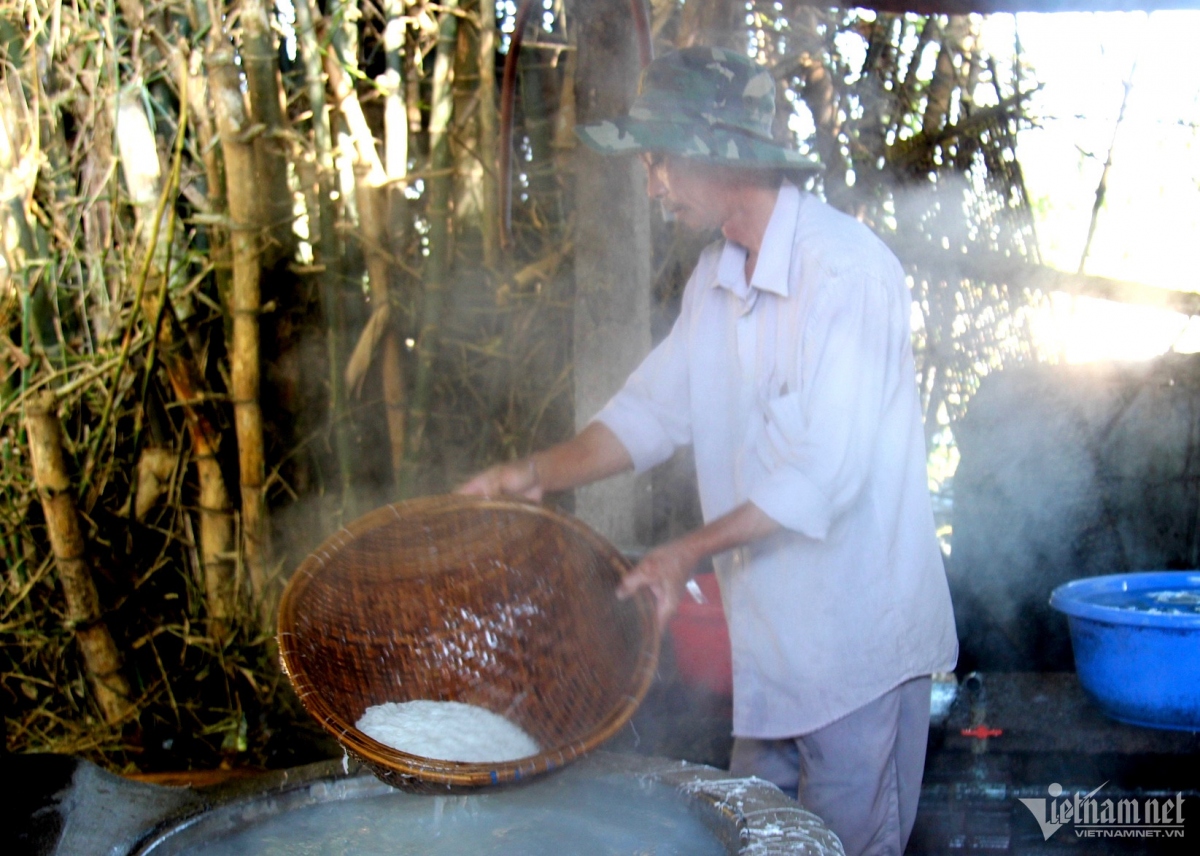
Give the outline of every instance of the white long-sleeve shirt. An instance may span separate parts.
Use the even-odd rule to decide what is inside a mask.
[[[765,232],[751,283],[744,281],[745,249],[730,241],[718,242],[703,251],[684,293],[680,315],[672,330],[595,418],[613,431],[641,472],[663,461],[680,445],[693,445],[703,516],[710,522],[749,500],[783,528],[765,539],[714,557],[730,630],[733,658],[735,736],[770,739],[808,734],[874,699],[910,678],[952,668],[958,655],[954,620],[928,494],[924,440],[911,346],[911,300],[903,270],[887,247],[863,225],[785,182]]]

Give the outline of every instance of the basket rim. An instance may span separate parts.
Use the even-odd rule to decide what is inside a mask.
[[[513,497],[489,498],[450,494],[416,498],[382,506],[349,523],[328,537],[302,561],[288,582],[281,597],[278,620],[278,642],[281,666],[306,711],[350,753],[373,768],[379,767],[399,775],[400,781],[411,778],[423,783],[462,788],[473,788],[515,781],[553,770],[598,747],[623,727],[639,706],[656,674],[662,629],[658,624],[652,595],[644,589],[631,599],[642,625],[649,631],[629,683],[631,692],[581,739],[546,749],[534,755],[501,763],[473,763],[433,759],[406,753],[370,738],[335,713],[318,687],[311,682],[300,664],[292,630],[296,626],[298,601],[309,584],[325,569],[328,560],[350,542],[375,529],[395,521],[404,513],[444,514],[468,509],[513,511],[541,516],[569,529],[585,541],[623,578],[633,566],[614,546],[577,518],[525,499]]]

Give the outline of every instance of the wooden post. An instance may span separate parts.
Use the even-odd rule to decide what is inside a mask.
[[[48,534],[67,608],[67,619],[73,627],[84,662],[86,674],[105,721],[113,725],[127,718],[135,712],[130,700],[130,685],[121,671],[121,658],[101,612],[99,598],[86,556],[86,548],[73,498],[73,488],[66,472],[62,447],[61,427],[57,415],[57,400],[54,393],[47,392],[34,399],[27,408],[26,423],[34,476],[45,518]]]
[[[576,201],[574,354],[576,427],[581,429],[619,388],[650,348],[650,313],[651,259],[649,217],[644,170],[634,157],[600,157],[583,145],[575,148],[575,195]],[[575,94],[578,120],[588,122],[624,114],[634,90],[639,62],[629,14],[617,14],[618,3],[578,4],[576,14],[578,53]],[[625,475],[576,491],[576,514],[616,544],[629,547],[638,543],[639,495],[634,477]]]

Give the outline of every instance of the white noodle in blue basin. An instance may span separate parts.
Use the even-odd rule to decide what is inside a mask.
[[[1096,602],[1101,605],[1113,606],[1118,609],[1135,611],[1155,615],[1200,615],[1200,591],[1166,591],[1142,591],[1122,592],[1098,598]]]

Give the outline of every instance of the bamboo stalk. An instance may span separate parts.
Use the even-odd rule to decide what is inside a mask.
[[[936,18],[930,17],[921,22],[916,44],[910,55],[910,59],[906,68],[895,98],[897,108],[894,123],[898,123],[901,117],[909,113],[915,98],[918,84],[917,72],[926,46],[939,28]]]
[[[500,231],[502,249],[508,249],[512,244],[512,170],[517,72],[524,31],[534,5],[534,0],[520,0],[516,13],[514,27],[504,65],[501,90],[500,137],[498,144],[499,200],[501,218]]]
[[[83,657],[86,674],[105,721],[110,724],[120,723],[135,712],[130,700],[130,685],[121,671],[121,657],[101,613],[99,598],[86,556],[86,547],[73,497],[72,486],[65,469],[61,427],[57,415],[57,399],[53,392],[46,392],[30,403],[26,413],[26,425],[35,480],[46,521],[47,530],[67,608],[67,619],[73,627]]]
[[[548,67],[546,58],[543,51],[524,51],[520,57],[519,70],[525,134],[528,138],[532,159],[523,167],[527,175],[530,196],[548,218],[557,223],[562,220],[554,171],[553,146],[554,129],[552,115],[558,99],[557,78]]]
[[[385,169],[389,183],[403,180],[408,171],[408,132],[404,90],[404,73],[406,30],[403,0],[383,0],[386,19],[384,38],[386,70],[376,81],[385,95],[384,133],[385,137]]]
[[[20,86],[0,85],[0,167],[6,179],[0,185],[0,238],[0,251],[10,272],[18,282],[23,318],[22,343],[34,342],[47,353],[53,353],[57,347],[56,318],[53,304],[47,294],[48,289],[39,286],[47,251],[44,231],[29,212],[34,187],[40,168],[41,150],[39,128],[40,85],[32,87],[32,102],[28,102]],[[32,56],[26,65],[36,80],[37,66]],[[22,385],[28,383],[29,368],[22,371]]]
[[[373,185],[382,184],[386,179],[386,172],[376,150],[374,138],[368,125],[352,81],[344,71],[334,52],[327,52],[324,57],[324,68],[340,110],[345,120],[354,144],[358,161],[366,166],[368,170],[366,181]]]
[[[119,278],[118,266],[106,251],[113,241],[113,207],[108,195],[113,172],[108,168],[112,162],[112,114],[109,108],[95,109],[90,138],[91,142],[81,167],[81,193],[87,202],[81,213],[85,252],[94,262],[88,266],[88,300],[93,306],[91,318],[97,341],[103,342],[109,339],[115,327],[117,308],[112,305],[112,290]]]
[[[479,28],[467,24],[457,27],[454,77],[453,129],[451,135],[451,149],[454,166],[454,196],[451,203],[456,230],[460,233],[478,228],[482,231],[482,213],[484,209],[482,197],[485,154],[476,149],[479,139],[479,123],[478,108],[482,99],[483,90],[478,85],[480,74]],[[480,7],[480,0],[460,0],[460,9],[465,21],[475,21]]]
[[[80,494],[84,499],[86,509],[90,509],[100,494],[104,481],[104,476],[93,485],[93,478],[102,446],[107,442],[108,428],[120,388],[120,380],[133,343],[135,325],[131,322],[125,331],[118,361],[99,424],[94,436],[81,479]],[[134,301],[136,305],[141,303],[154,259],[161,223],[168,203],[174,199],[178,189],[184,138],[186,133],[188,114],[184,100],[177,131],[172,161],[171,180],[162,189],[157,207],[153,214],[146,248],[137,276]],[[112,464],[110,459],[104,471]]]
[[[328,380],[330,421],[344,507],[351,494],[351,449],[347,423],[340,417],[345,411],[345,393],[342,378],[345,348],[343,342],[344,316],[337,280],[338,251],[332,206],[333,177],[332,136],[325,95],[325,79],[322,70],[322,51],[317,38],[310,0],[295,0],[298,39],[305,72],[307,94],[312,115],[317,195],[309,211],[310,232],[314,218],[317,224],[316,254],[324,269],[321,275],[322,306],[326,325],[326,345],[330,371]]]
[[[263,125],[264,131],[254,137],[254,149],[259,192],[256,196],[261,206],[256,221],[269,225],[265,233],[269,238],[261,248],[260,264],[268,270],[292,254],[294,241],[292,226],[293,211],[291,190],[288,185],[288,158],[284,142],[287,126],[281,100],[283,93],[275,35],[271,29],[266,4],[261,0],[242,0],[240,7],[241,36],[242,44],[240,54],[245,72],[251,125]]]
[[[496,18],[494,4],[489,0],[482,0],[479,13],[481,22],[478,51],[479,81],[478,150],[484,161],[482,180],[481,223],[484,266],[495,270],[500,263],[500,230],[499,191],[497,154],[499,137],[495,71],[496,55]]]
[[[407,73],[408,31],[404,0],[385,0],[384,7],[387,22],[384,35],[386,72],[376,80],[385,94],[384,134],[385,166],[389,186],[385,196],[388,206],[386,213],[388,241],[390,247],[405,247],[411,222],[408,201],[402,188],[408,182],[409,139],[405,79]],[[393,475],[395,483],[399,482],[400,462],[393,459]],[[392,329],[398,332],[399,328],[393,320]],[[407,417],[401,410],[401,421]],[[389,281],[389,291],[395,285]],[[401,397],[405,390],[401,387]]]
[[[193,125],[195,129],[205,171],[206,193],[211,214],[227,210],[226,181],[221,148],[218,141],[214,119],[209,108],[207,79],[203,73],[203,53],[199,50],[193,50],[188,60],[185,91],[187,95],[189,109],[194,115]],[[224,302],[228,302],[232,267],[228,237],[224,229],[207,227],[210,259],[214,267],[218,292]],[[230,339],[233,330],[227,328],[226,335]]]
[[[565,51],[566,57],[560,57],[559,61],[565,63],[558,107],[554,116],[553,147],[560,155],[575,149],[577,140],[574,130],[576,123],[575,83],[578,52],[574,50]]]
[[[458,0],[446,0],[440,17],[432,89],[429,131],[430,143],[430,170],[433,176],[429,179],[427,217],[429,221],[430,254],[425,278],[420,330],[417,342],[417,363],[413,394],[409,411],[406,451],[400,482],[401,496],[409,495],[416,483],[416,461],[420,453],[428,417],[432,386],[433,365],[437,347],[438,331],[450,265],[453,257],[450,203],[453,191],[452,160],[450,132],[453,109],[453,72],[456,48]]]
[[[146,112],[142,96],[143,88],[139,80],[122,87],[118,96],[116,130],[121,169],[130,198],[137,211],[143,236],[147,234],[157,210],[157,201],[161,192],[162,169],[158,158],[157,143]],[[156,265],[161,269],[161,256],[166,250],[160,239],[154,248]]]
[[[403,351],[399,335],[390,317],[390,299],[389,288],[390,270],[387,237],[387,189],[364,182],[359,187],[359,213],[366,239],[366,255],[372,302],[376,313],[382,313],[386,327],[382,334],[381,373],[391,455],[393,478],[399,483],[404,459],[406,422],[406,394],[403,371]]]
[[[361,15],[358,4],[355,0],[327,0],[328,17],[331,24],[331,40],[334,50],[342,61],[357,66],[359,49],[358,25]]]
[[[422,110],[421,81],[423,77],[422,58],[420,53],[418,37],[415,28],[411,28],[406,37],[405,70],[403,78],[410,144],[411,150],[414,143],[421,140],[423,123]],[[414,7],[419,6],[420,0],[404,0],[406,6],[410,8],[410,15],[414,14]]]
[[[941,44],[933,75],[926,89],[927,99],[922,121],[922,132],[931,137],[944,127],[951,120],[950,111],[953,95],[958,86],[959,72],[953,61],[962,51],[962,41],[969,29],[969,20],[964,16],[951,16],[940,34]]]
[[[248,122],[240,86],[238,67],[231,47],[214,39],[208,54],[210,85],[225,162],[229,214],[233,224],[231,243],[233,268],[229,310],[232,317],[231,378],[239,463],[243,542],[251,589],[263,628],[269,628],[274,622],[274,592],[269,591],[269,525],[264,495],[265,473],[260,386],[259,314],[261,297],[259,224],[256,220],[255,150],[246,137]]]
[[[150,324],[161,315],[157,338],[159,357],[175,395],[183,408],[195,462],[198,486],[200,560],[210,636],[219,641],[227,640],[237,613],[238,599],[232,506],[218,458],[221,436],[206,401],[210,396],[204,377],[192,354],[187,338],[170,303],[160,297],[143,300],[142,312]]]

